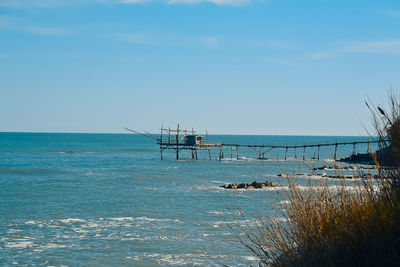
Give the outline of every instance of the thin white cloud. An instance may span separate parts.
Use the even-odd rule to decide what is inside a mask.
[[[0,30],[3,29],[7,29],[12,28],[21,21],[20,20],[20,19],[14,16],[6,15],[0,15]]]
[[[269,61],[271,62],[282,66],[286,66],[293,67],[298,65],[298,62],[296,60],[287,58],[273,58]]]
[[[150,2],[152,0],[122,0],[120,1],[119,2],[119,3],[124,4],[142,4]]]
[[[62,2],[64,2],[65,1],[37,0],[4,0],[0,1],[0,7],[7,8],[12,8],[19,9],[35,7],[47,8],[52,7],[58,5]]]
[[[298,49],[298,44],[295,44],[291,42],[277,40],[265,39],[260,39],[262,40],[257,40],[248,42],[248,45],[258,48],[274,49],[281,50],[293,50]]]
[[[167,3],[170,4],[193,4],[191,5],[197,4],[210,3],[216,5],[236,6],[242,6],[252,1],[250,0],[168,0]]]
[[[73,35],[74,31],[63,28],[50,27],[34,25],[33,26],[31,22],[25,21],[20,18],[14,16],[0,15],[0,30],[9,30],[14,31],[23,32],[36,35],[61,36]]]
[[[153,42],[148,39],[149,38],[144,35],[139,33],[125,33],[121,34],[116,34],[117,39],[121,40],[134,44],[145,45],[154,44]]]
[[[215,48],[219,47],[220,42],[220,38],[216,36],[204,36],[206,37],[202,37],[201,39],[205,46],[209,47],[210,48]]]
[[[366,53],[385,54],[400,55],[400,39],[396,39],[392,40],[378,41],[352,43],[337,49],[332,50],[313,53],[309,55],[309,59],[325,59],[340,55],[340,54],[357,53]]]
[[[120,40],[125,41],[137,45],[165,46],[174,47],[197,47],[218,48],[220,44],[220,38],[217,36],[203,36],[181,35],[154,35],[138,33],[122,33],[120,34],[116,34],[115,37]]]
[[[15,9],[34,8],[32,7],[41,8],[51,8],[63,6],[67,5],[86,4],[105,4],[109,5],[116,4],[142,4],[152,2],[158,2],[166,4],[187,4],[191,5],[208,3],[216,5],[227,6],[232,6],[236,7],[244,5],[255,0],[0,0],[0,8],[11,8]],[[256,2],[263,2],[263,0],[259,0]]]
[[[69,5],[84,4],[92,3],[103,4],[107,4],[118,3],[121,1],[119,0],[0,0],[0,7],[7,8],[19,9],[34,8],[34,7],[39,8],[52,8]]]
[[[400,17],[400,10],[389,10],[385,12],[388,16],[395,17]]]
[[[33,34],[40,35],[59,36],[66,36],[72,34],[72,31],[61,28],[40,27],[30,27],[25,29],[25,31],[26,31]]]

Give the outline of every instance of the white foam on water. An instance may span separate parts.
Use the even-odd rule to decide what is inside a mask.
[[[219,160],[224,161],[235,161],[239,160],[235,157],[236,158],[222,158]]]
[[[17,229],[9,229],[8,232],[9,234],[21,232],[23,230]]]
[[[31,220],[30,221],[26,221],[25,224],[30,224],[31,225],[39,223],[38,222]]]
[[[128,221],[133,221],[136,219],[132,217],[118,217],[116,218],[110,218],[110,220],[113,220],[121,222]]]
[[[192,263],[182,258],[180,254],[174,255],[176,254],[161,254],[155,253],[153,254],[147,254],[146,257],[154,258],[158,258],[157,261],[157,263],[161,264],[178,265],[182,265]],[[190,258],[192,259],[194,258],[192,257],[196,255],[189,254],[187,254],[188,256],[190,255]]]
[[[154,218],[142,217],[138,217],[134,219],[137,219],[135,220],[151,221],[167,222],[176,222],[181,223],[183,222],[177,219],[160,219]]]
[[[288,222],[288,218],[282,217],[280,217],[276,219],[279,221],[282,222]]]
[[[201,253],[197,254],[162,254],[154,253],[152,254],[145,254],[143,258],[154,258],[158,259],[156,260],[158,264],[167,265],[196,265],[207,266],[207,262],[211,259],[218,259],[229,258],[229,255],[213,255]]]
[[[344,189],[350,191],[354,191],[363,190],[363,188],[362,186],[354,185],[343,185],[345,186],[339,185],[329,185],[328,188],[329,191],[334,191],[341,190],[344,186]],[[323,189],[326,187],[322,186],[297,186],[298,189],[306,191],[311,189],[314,190],[319,189]],[[374,191],[378,191],[379,189],[379,187],[375,185],[372,186],[372,187]],[[290,188],[286,187],[286,191],[287,190]]]
[[[12,248],[24,248],[31,247],[35,244],[31,241],[22,241],[20,242],[9,242],[5,243],[5,247]]]
[[[233,235],[233,233],[227,232],[228,233],[224,233],[221,235],[226,236]]]
[[[203,191],[221,191],[225,190],[224,188],[217,186],[190,186],[189,188],[190,190]]]
[[[290,201],[288,200],[284,200],[277,203],[280,205],[285,205],[290,203]]]
[[[61,248],[65,248],[69,246],[58,244],[52,243],[48,243],[43,245],[42,245],[38,248],[45,249]]]
[[[76,232],[77,233],[85,234],[89,232],[90,231],[85,230],[85,229],[73,227],[72,230]]]
[[[217,221],[212,223],[212,227],[214,228],[218,228],[225,225],[232,225],[249,226],[255,226],[260,225],[260,222],[257,220],[235,220],[233,221]]]
[[[163,168],[167,170],[172,169],[179,169],[179,167],[175,166],[170,166]],[[181,160],[184,161],[186,160]]]
[[[226,212],[218,211],[208,211],[205,213],[220,215],[233,215],[237,214],[235,215],[241,214],[238,212],[230,212],[224,211]]]
[[[230,182],[222,181],[214,181],[214,180],[210,182],[220,184],[226,184]]]
[[[136,261],[140,261],[143,259],[141,257],[137,256],[132,257],[128,256],[127,258],[126,256],[126,259]]]
[[[253,256],[242,256],[243,259],[250,261],[257,261],[258,259]]]
[[[89,224],[83,225],[81,226],[84,228],[95,228],[99,226],[99,224],[92,222],[87,223]]]
[[[151,221],[162,221],[162,219],[158,219],[145,217],[139,217],[135,218],[136,220]]]
[[[63,219],[59,221],[65,223],[67,224],[70,223],[82,223],[86,221],[84,219],[74,218],[69,218],[67,219]]]

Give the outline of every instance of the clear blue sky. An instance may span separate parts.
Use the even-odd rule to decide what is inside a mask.
[[[384,103],[390,87],[400,89],[400,1],[355,1],[235,0],[0,0],[0,131],[77,132],[123,132],[125,126],[140,130],[156,131],[160,125],[173,126],[178,122],[184,127],[202,130],[208,129],[209,133],[258,134],[354,135],[364,134],[363,124],[368,125],[369,115],[364,103],[367,95],[377,103]]]

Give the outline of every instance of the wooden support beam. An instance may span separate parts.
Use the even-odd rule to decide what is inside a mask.
[[[177,126],[176,142],[176,159],[179,160],[179,123]]]
[[[286,145],[285,154],[285,162],[287,159],[287,155],[288,147]]]
[[[335,146],[334,159],[336,162],[337,151],[338,145],[336,142]]]

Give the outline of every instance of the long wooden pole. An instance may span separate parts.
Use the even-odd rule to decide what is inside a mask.
[[[177,126],[176,142],[176,159],[179,160],[179,123]]]

